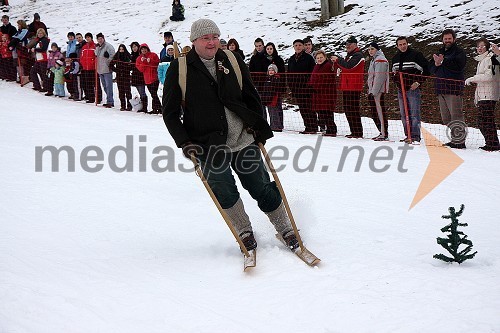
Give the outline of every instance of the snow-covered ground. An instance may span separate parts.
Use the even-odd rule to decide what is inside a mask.
[[[369,156],[381,145],[370,140],[351,140],[340,137],[322,139],[314,172],[298,172],[309,165],[311,154],[303,152],[295,169],[293,160],[304,146],[316,146],[318,137],[279,132],[265,147],[286,147],[291,155],[287,161],[275,161],[298,225],[307,247],[323,260],[317,268],[308,267],[276,241],[271,224],[245,191],[241,192],[259,243],[257,266],[251,273],[242,273],[242,258],[236,243],[199,180],[192,172],[180,172],[180,166],[191,167],[171,140],[160,117],[117,111],[40,95],[28,89],[0,81],[0,185],[0,333],[93,332],[500,332],[500,228],[497,217],[500,153],[487,153],[474,148],[456,152],[465,162],[412,210],[408,210],[429,161],[426,146],[417,146],[407,153],[404,165],[408,172],[398,172],[402,145],[388,142],[387,148],[395,153],[392,161],[375,161],[375,166],[391,165],[387,172],[377,173],[370,170]],[[198,0],[186,2],[187,22],[163,24],[170,13],[170,2],[107,1],[90,3],[73,0],[61,2],[11,0],[11,22],[38,12],[50,29],[51,39],[62,45],[67,31],[103,32],[113,44],[136,40],[160,47],[162,31],[172,30],[179,41],[186,45],[192,18],[209,17],[219,23],[224,36],[236,37],[248,54],[256,36],[288,46],[295,38],[311,34],[300,21],[314,20],[319,14],[319,2],[310,0],[291,3],[273,0],[209,2]],[[329,26],[311,32],[316,36],[334,32],[340,38],[352,33],[377,34],[394,27],[394,36],[413,33],[414,19],[428,20],[427,29],[441,30],[444,18],[439,13],[461,14],[452,21],[463,31],[473,31],[476,24],[487,33],[498,33],[497,1],[433,1],[411,8],[401,0],[376,8],[371,0],[345,1],[359,4],[346,15],[366,12],[346,28],[343,16],[332,20]],[[436,242],[446,221],[440,218],[450,206],[458,207],[462,202],[467,207],[460,221],[470,223],[464,230],[479,254],[462,265],[448,265],[431,257],[444,251]],[[35,172],[35,150],[37,146],[70,146],[75,152],[75,172],[68,172],[62,156],[60,172],[50,172],[50,159],[45,154],[42,172]],[[108,158],[113,147],[126,145],[127,135],[132,137],[134,172],[113,173]],[[85,172],[80,162],[81,151],[90,146],[98,146],[104,153],[103,171]],[[337,172],[344,147],[361,146],[366,153],[359,172],[355,172],[356,157],[350,154],[342,172]],[[155,172],[155,147],[170,146],[159,154],[174,162],[174,172]],[[141,172],[140,153],[146,156],[145,172]],[[123,153],[118,153],[118,167],[125,164]],[[412,13],[399,25],[395,24],[407,11]]]
[[[155,146],[170,146],[175,153],[169,160],[188,168],[190,164],[175,147],[160,117],[122,112],[41,96],[35,92],[0,81],[0,99],[3,105],[0,115],[1,192],[0,199],[0,332],[247,332],[498,332],[500,328],[499,246],[500,230],[497,217],[500,154],[471,149],[457,152],[465,161],[458,169],[412,210],[408,209],[429,160],[425,146],[416,146],[404,160],[405,174],[397,171],[401,152],[397,143],[388,143],[386,147],[394,151],[394,161],[376,161],[376,167],[391,165],[387,173],[370,172],[368,156],[380,145],[371,141],[329,137],[322,140],[314,172],[297,172],[292,159],[303,145],[316,146],[317,137],[281,132],[266,145],[268,149],[279,146],[287,147],[291,153],[288,161],[275,161],[275,167],[285,168],[279,173],[306,245],[323,260],[318,268],[309,268],[274,239],[273,228],[245,191],[242,196],[252,220],[259,244],[258,265],[251,273],[242,273],[242,257],[235,242],[198,178],[175,167],[175,172],[155,172],[152,167]],[[470,224],[465,230],[478,252],[476,258],[461,265],[448,265],[431,257],[443,250],[435,241],[446,222],[440,218],[450,206],[458,207],[462,202],[467,206],[461,221]],[[71,146],[76,155],[75,172],[68,172],[63,152],[60,172],[50,172],[51,158],[46,154],[43,161],[43,172],[35,172],[35,146]],[[107,158],[113,146],[125,146],[127,134],[133,137],[134,172],[113,173]],[[103,171],[86,173],[80,163],[81,150],[94,144],[104,152]],[[342,148],[358,144],[366,151],[360,172],[354,172],[355,156],[349,156],[342,172],[337,172]],[[310,163],[311,155],[304,151],[297,164],[303,169]],[[140,146],[146,159],[146,172],[139,172]],[[118,167],[125,164],[123,152],[118,154]]]

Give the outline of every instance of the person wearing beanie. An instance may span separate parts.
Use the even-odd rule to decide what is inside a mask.
[[[363,54],[359,48],[357,39],[351,35],[345,42],[347,54],[345,58],[339,57],[334,55],[330,58],[335,65],[335,68],[340,70],[340,84],[339,88],[342,92],[343,106],[346,117],[350,128],[351,134],[345,136],[348,138],[363,138],[363,131],[360,110],[360,97],[364,84],[364,70],[365,60]]]
[[[269,115],[270,125],[273,132],[282,132],[283,128],[282,96],[285,92],[286,88],[286,83],[278,73],[280,72],[278,66],[275,64],[270,64],[268,67],[267,75],[262,85],[262,90],[260,94],[263,107],[266,108]]]
[[[223,39],[220,39],[220,48],[223,50],[227,50],[227,41]]]
[[[174,47],[174,55],[175,53],[175,46],[177,46],[177,44],[174,40],[174,38],[172,32],[169,31],[164,33],[164,40],[163,47],[159,54],[159,59],[163,59],[167,54],[167,47],[170,45]]]
[[[173,21],[182,21],[185,19],[184,14],[184,7],[180,2],[180,0],[173,0],[172,7],[172,16],[170,16],[170,20]]]
[[[269,70],[269,65],[275,65],[276,67],[275,73],[285,73],[285,67],[284,60],[279,55],[274,43],[268,42],[264,48],[264,56],[261,61],[263,65],[267,66],[267,76],[265,79],[264,85],[268,86],[271,85],[276,85],[278,81],[285,87],[286,85],[285,78],[280,77],[280,75],[275,75],[272,79],[272,84],[270,83]],[[269,114],[270,124],[273,131],[281,131],[283,128],[283,118],[282,101],[283,91],[278,91],[274,88],[273,92],[276,92],[272,95],[278,99],[270,105],[263,102],[264,118],[266,118],[266,107]],[[266,87],[258,87],[259,94],[261,94],[261,99],[263,94],[269,95],[268,88]],[[259,73],[253,73],[256,77]]]
[[[167,73],[165,86],[163,96],[163,117],[168,131],[187,158],[197,157],[209,185],[248,251],[254,250],[257,246],[249,217],[246,212],[233,176],[233,169],[244,187],[257,202],[260,209],[267,214],[278,233],[282,236],[293,251],[299,246],[278,189],[266,170],[257,143],[263,144],[274,135],[267,122],[262,116],[262,106],[260,98],[252,82],[249,71],[241,57],[235,56],[239,68],[234,68],[228,56],[233,57],[233,52],[220,50],[219,38],[221,33],[216,23],[209,19],[200,19],[192,23],[190,39],[194,47],[186,56],[186,85],[184,102],[179,79],[179,59],[173,60]],[[241,72],[242,86],[238,81],[237,72]],[[183,121],[180,120],[181,110],[184,112]]]
[[[103,104],[104,107],[109,108],[114,107],[113,86],[113,79],[112,70],[110,66],[116,51],[111,44],[106,42],[103,33],[99,33],[96,35],[98,43],[95,48],[95,52],[97,64],[97,72],[102,84],[102,88],[106,94],[106,103]]]
[[[165,79],[166,73],[171,62],[175,59],[174,54],[174,46],[172,45],[168,45],[167,48],[167,55],[160,59],[160,62],[158,66],[158,78],[161,84],[163,85],[165,81]]]
[[[384,98],[385,94],[389,92],[389,63],[376,41],[369,44],[368,50],[371,60],[369,65],[367,82],[368,90],[368,99],[373,119],[379,131],[379,135],[372,139],[376,141],[384,141],[388,139],[388,121]]]
[[[293,41],[293,46],[295,53],[288,60],[289,86],[293,97],[298,105],[301,116],[305,125],[305,129],[299,133],[304,134],[316,134],[318,130],[318,123],[316,115],[311,110],[312,105],[311,104],[312,92],[308,85],[308,83],[310,76],[315,66],[315,62],[313,57],[305,52],[304,43],[302,39],[297,39]]]
[[[57,43],[53,42],[51,45],[51,48],[48,53],[47,70],[48,74],[45,79],[46,79],[44,86],[47,91],[46,96],[51,96],[53,95],[54,87],[54,76],[52,72],[51,73],[51,68],[55,67],[55,64],[57,60],[62,59],[64,58],[62,53],[61,53]]]

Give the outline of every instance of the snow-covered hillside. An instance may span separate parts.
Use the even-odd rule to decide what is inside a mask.
[[[370,157],[381,145],[370,140],[350,140],[342,137],[322,139],[314,172],[301,172],[312,160],[306,151],[293,163],[304,146],[316,146],[318,137],[285,132],[268,141],[266,148],[286,147],[290,153],[288,161],[274,161],[281,179],[305,243],[323,262],[316,268],[307,267],[275,239],[271,224],[246,192],[241,191],[259,243],[257,266],[251,273],[242,273],[242,255],[197,175],[179,170],[190,167],[168,134],[161,117],[125,112],[40,95],[28,88],[0,80],[0,333],[109,332],[241,332],[245,333],[422,332],[500,332],[500,228],[497,217],[500,153],[488,153],[474,148],[456,152],[465,162],[412,210],[408,209],[430,160],[425,146],[414,146],[403,161],[407,172],[398,172],[402,145],[388,141],[385,146],[395,154],[392,161],[374,161],[378,167],[389,163],[387,172],[370,171]],[[402,0],[382,1],[377,9],[371,1],[346,1],[346,5],[358,3],[347,15],[332,20],[329,26],[310,32],[302,22],[315,20],[319,15],[319,1],[305,0],[293,3],[271,0],[209,2],[196,0],[185,3],[188,21],[180,23],[164,23],[170,12],[170,1],[115,1],[99,2],[32,0],[11,0],[11,21],[38,13],[50,29],[51,39],[61,44],[68,30],[102,32],[114,43],[138,41],[160,46],[162,31],[172,30],[179,41],[187,43],[191,19],[208,16],[218,22],[225,36],[237,37],[248,54],[257,35],[288,46],[297,36],[337,34],[339,40],[350,34],[378,35],[392,27],[394,35],[416,33],[410,27],[417,21],[427,21],[427,30],[441,30],[439,13],[459,16],[453,20],[464,31],[473,31],[478,21],[488,34],[498,33],[498,6],[496,1],[428,1],[423,7],[410,7]],[[460,265],[448,265],[431,257],[444,251],[435,241],[443,235],[440,230],[448,221],[440,219],[449,206],[466,205],[461,221],[470,225],[463,229],[478,252],[475,258]],[[42,172],[35,172],[35,146],[71,147],[75,152],[75,172],[68,172],[62,156],[60,172],[50,172],[51,159],[45,155]],[[107,159],[113,147],[126,145],[126,136],[133,136],[134,172],[113,173]],[[92,173],[83,170],[79,155],[88,146],[97,146],[105,153],[104,170]],[[167,146],[175,163],[174,173],[153,171],[154,147]],[[342,172],[337,171],[344,147],[360,146],[365,152],[360,171],[355,173],[356,157],[348,158]],[[139,151],[146,153],[146,172],[139,171]],[[122,167],[125,156],[119,153],[117,164]],[[349,16],[352,25],[344,26]]]

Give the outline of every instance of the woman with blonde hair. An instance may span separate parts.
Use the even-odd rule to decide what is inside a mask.
[[[46,87],[42,87],[39,78],[40,77],[41,81],[44,85],[47,80],[46,75],[47,69],[48,55],[47,53],[49,45],[49,39],[47,38],[45,30],[42,28],[38,28],[36,35],[36,41],[34,47],[31,48],[31,52],[35,54],[35,62],[34,66],[30,69],[30,79],[33,83],[33,89],[42,92],[47,92]]]

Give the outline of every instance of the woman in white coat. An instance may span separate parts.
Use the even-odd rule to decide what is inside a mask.
[[[479,128],[485,139],[486,145],[479,148],[488,151],[496,151],[500,150],[500,146],[495,123],[495,106],[500,97],[500,66],[496,65],[492,65],[492,59],[493,53],[489,51],[490,47],[490,43],[484,37],[477,41],[476,48],[478,55],[474,58],[478,63],[476,75],[465,80],[465,84],[469,86],[472,82],[477,84],[475,95],[475,103],[479,110],[478,121]]]
[[[368,99],[372,113],[372,117],[380,133],[380,134],[372,139],[376,141],[383,141],[388,140],[388,123],[387,114],[384,101],[384,95],[388,92],[389,86],[389,64],[384,54],[376,42],[369,43],[368,51],[372,59],[369,66],[367,83],[368,87]]]

